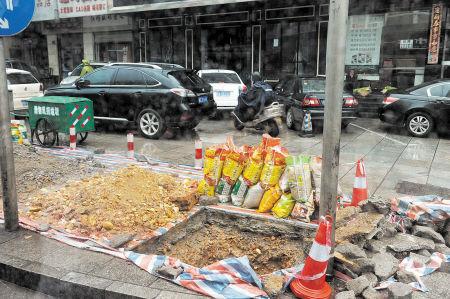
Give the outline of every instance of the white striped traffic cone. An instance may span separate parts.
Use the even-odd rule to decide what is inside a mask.
[[[70,145],[70,150],[76,150],[77,142],[76,131],[75,126],[71,126],[69,131],[70,135],[69,139]]]
[[[355,178],[352,199],[352,206],[358,206],[360,202],[365,200],[368,199],[368,187],[366,173],[364,164],[362,159],[357,161],[356,173]]]
[[[127,149],[128,147],[127,155],[130,159],[134,158],[135,154],[134,149],[134,135],[132,133],[128,133],[127,136]]]
[[[330,216],[325,217],[321,216],[319,225],[316,236],[304,266],[300,275],[298,273],[295,279],[291,282],[290,287],[293,293],[299,298],[323,299],[330,298],[332,290],[329,284],[325,281],[327,268],[331,250],[331,238],[332,220]]]

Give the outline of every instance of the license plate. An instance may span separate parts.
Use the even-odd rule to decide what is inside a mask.
[[[229,97],[231,94],[231,92],[227,91],[218,91],[217,94],[219,97]]]
[[[208,97],[206,96],[200,96],[199,99],[199,104],[204,104],[208,102]]]

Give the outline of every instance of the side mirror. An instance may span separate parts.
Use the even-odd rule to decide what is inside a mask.
[[[69,71],[68,76],[72,76],[72,72],[70,72]]]
[[[87,87],[90,85],[90,81],[83,78],[81,78],[76,81],[75,82],[75,86],[79,89]]]

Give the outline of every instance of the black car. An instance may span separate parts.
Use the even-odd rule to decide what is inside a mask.
[[[79,79],[71,86],[58,86],[47,90],[45,96],[62,96],[85,97],[92,100],[94,104],[95,120],[119,122],[137,125],[140,133],[146,138],[157,139],[163,135],[167,128],[187,128],[191,129],[197,126],[201,119],[201,115],[209,115],[215,111],[216,107],[210,86],[191,70],[158,70],[146,67],[114,66],[105,66]]]
[[[279,81],[275,87],[276,99],[285,105],[286,121],[287,127],[291,129],[300,130],[302,125],[304,114],[306,110],[310,111],[313,124],[323,122],[324,118],[325,92],[325,78],[303,78],[296,75],[289,75]],[[350,94],[344,93],[343,100],[342,122],[342,126],[345,127],[353,120],[357,118],[357,109],[358,101]]]
[[[379,116],[382,121],[392,124],[405,127],[410,134],[416,137],[426,137],[435,129],[439,132],[444,133],[450,131],[450,79],[442,79],[433,81],[419,85],[401,92],[393,93],[389,95],[384,99],[383,104],[379,111]]]

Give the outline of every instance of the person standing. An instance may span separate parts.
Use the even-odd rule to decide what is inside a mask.
[[[94,71],[93,67],[90,64],[89,60],[85,59],[82,60],[83,65],[82,72],[81,70],[80,77],[86,76],[85,75]]]

